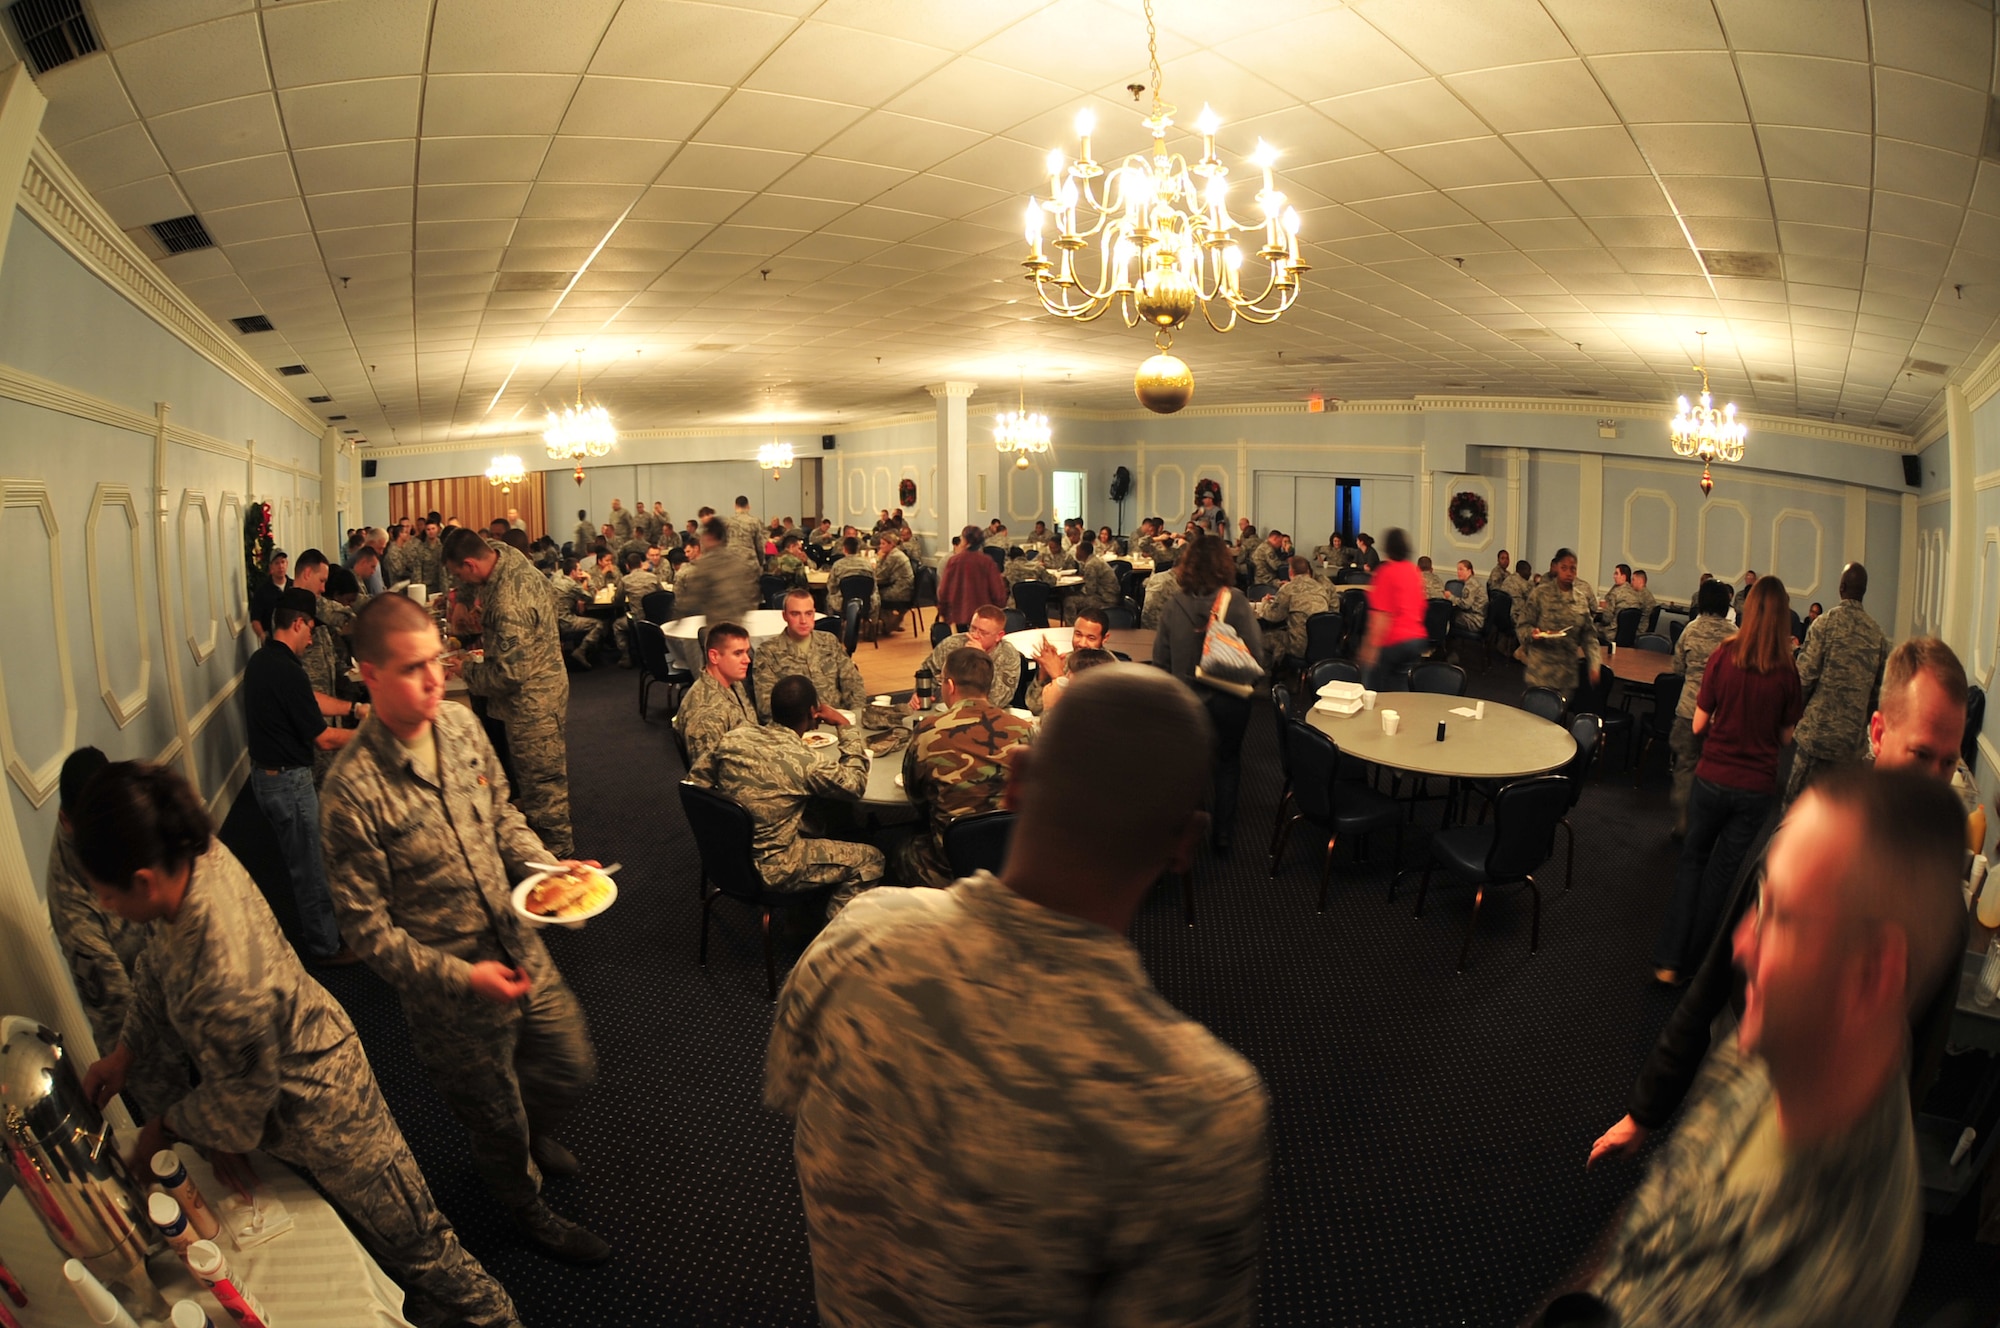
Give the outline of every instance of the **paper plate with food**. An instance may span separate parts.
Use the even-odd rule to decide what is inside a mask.
[[[518,915],[534,926],[558,925],[576,927],[607,910],[617,898],[617,886],[610,876],[595,868],[584,867],[555,872],[539,872],[522,880],[512,891],[512,905]]]
[[[830,748],[836,746],[839,740],[836,734],[825,730],[812,730],[802,735],[802,739],[806,746],[815,750]]]
[[[1569,628],[1550,630],[1535,628],[1532,633],[1533,640],[1549,640],[1560,639],[1568,636],[1570,632]]]

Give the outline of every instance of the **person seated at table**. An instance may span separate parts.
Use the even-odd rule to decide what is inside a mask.
[[[555,571],[547,573],[559,636],[570,660],[583,672],[593,669],[592,653],[604,643],[610,626],[604,620],[583,615],[580,608],[590,595],[588,576],[574,558],[563,558]]]
[[[1049,694],[1066,685],[1067,657],[1051,641],[1052,631],[1043,635],[1035,659],[1036,671],[1028,686],[1023,705],[1032,713],[1040,715]],[[1072,654],[1077,649],[1103,650],[1109,652],[1109,632],[1103,612],[1098,610],[1082,610],[1070,624]]]
[[[1531,579],[1532,567],[1528,554],[1524,553],[1514,559],[1511,567],[1496,585],[1489,578],[1489,590],[1501,590],[1508,594],[1517,610],[1539,581],[1539,576]]]
[[[784,633],[756,647],[753,653],[756,711],[765,723],[772,719],[771,697],[778,681],[793,674],[810,678],[819,696],[834,706],[854,712],[866,704],[865,686],[858,668],[835,634],[814,630],[817,617],[812,591],[796,588],[787,592],[783,601]]]
[[[744,725],[755,726],[758,722],[756,706],[744,684],[752,661],[747,629],[729,621],[710,626],[705,633],[705,668],[687,692],[673,718],[673,726],[690,763],[715,746],[725,735]]]
[[[1648,573],[1642,569],[1634,569],[1632,576],[1632,586],[1638,596],[1638,606],[1642,611],[1640,626],[1642,631],[1650,630],[1658,612],[1659,602],[1649,588]]]
[[[1072,618],[1084,610],[1103,610],[1118,605],[1123,597],[1116,574],[1100,555],[1102,550],[1087,532],[1077,549],[1076,574],[1082,578],[1081,583],[1069,592],[1066,607]]]
[[[180,775],[165,767],[125,761],[108,766],[87,783],[73,818],[80,863],[101,905],[130,922],[154,927],[135,965],[132,999],[120,1034],[84,1075],[83,1090],[99,1106],[121,1091],[135,1065],[164,1044],[184,1048],[200,1081],[141,1125],[134,1150],[136,1168],[177,1139],[208,1151],[224,1182],[247,1184],[245,1154],[257,1149],[308,1174],[407,1294],[412,1322],[437,1323],[452,1319],[491,1328],[520,1328],[509,1295],[466,1250],[437,1204],[380,1092],[353,1023],[343,1008],[305,971],[253,879],[216,834],[202,800]]]
[[[1143,584],[1143,601],[1141,611],[1140,626],[1147,630],[1157,630],[1167,606],[1179,591],[1174,567],[1168,567],[1151,573]]]
[[[1447,595],[1455,609],[1451,630],[1452,634],[1479,638],[1484,630],[1488,591],[1487,582],[1475,575],[1473,564],[1468,560],[1462,559],[1456,564],[1457,578],[1461,584],[1460,592]]]
[[[619,575],[616,556],[610,547],[605,547],[596,552],[589,566],[588,577],[593,597],[618,581]]]
[[[944,832],[958,818],[1001,808],[1010,752],[1032,739],[1033,723],[994,704],[990,697],[993,674],[993,659],[974,647],[962,647],[949,655],[941,682],[943,707],[922,719],[903,755],[902,786],[925,820],[898,837],[890,850],[894,878],[905,886],[943,888],[956,879],[944,850]]]
[[[633,668],[637,662],[632,643],[632,619],[642,616],[642,604],[645,596],[660,590],[659,578],[647,568],[647,554],[639,551],[629,551],[620,558],[622,576],[619,583],[624,612],[612,619],[614,642],[622,667]]]
[[[808,538],[809,545],[829,554],[839,543],[840,535],[829,518],[822,517]]]
[[[1055,574],[1039,560],[1030,556],[1030,548],[1015,544],[1008,549],[1006,562],[1002,569],[1002,576],[1008,590],[1007,607],[1020,608],[1014,596],[1014,588],[1022,581],[1037,581],[1048,586],[1054,586]]]
[[[1135,558],[1154,561],[1168,549],[1162,538],[1160,523],[1157,518],[1148,517],[1141,520],[1130,546],[1130,552]]]
[[[989,604],[974,609],[968,631],[954,633],[941,641],[926,661],[934,677],[942,677],[945,664],[951,652],[962,647],[971,646],[990,655],[995,663],[991,694],[998,703],[1010,704],[1018,689],[1023,669],[1023,658],[1013,645],[1005,641],[1005,611],[997,606]],[[919,699],[912,695],[911,706],[916,707]]]
[[[1251,584],[1277,585],[1290,575],[1289,541],[1287,536],[1281,531],[1273,529],[1265,540],[1250,549],[1249,560],[1249,572]]]
[[[1075,561],[1069,546],[1061,535],[1057,534],[1046,541],[1040,554],[1041,565],[1054,575],[1059,575],[1074,569]]]
[[[892,534],[884,536],[879,542],[875,570],[877,584],[876,599],[882,613],[896,615],[899,626],[902,614],[908,611],[914,599],[914,568],[898,537]]]
[[[1434,570],[1431,558],[1427,554],[1417,558],[1417,566],[1426,600],[1450,598],[1445,586],[1445,579]]]
[[[778,539],[778,552],[764,561],[763,574],[782,577],[793,587],[807,587],[809,564],[804,554],[802,537],[794,531],[782,534]]]
[[[866,576],[873,580],[876,574],[876,566],[860,553],[861,544],[859,537],[850,535],[841,541],[842,555],[829,570],[826,595],[829,614],[839,616],[844,604],[841,588],[842,580],[849,577]],[[869,605],[863,616],[872,616],[877,610],[876,598],[871,594]]]
[[[743,544],[731,542],[729,530],[720,519],[711,516],[702,523],[698,555],[676,576],[676,617],[702,616],[710,623],[722,621],[743,622],[758,607],[759,562]]]
[[[772,723],[765,727],[750,723],[732,730],[693,760],[688,778],[738,802],[753,821],[752,855],[760,876],[769,889],[782,892],[835,886],[825,913],[829,919],[857,894],[882,883],[887,869],[883,852],[869,845],[807,835],[806,808],[812,798],[857,803],[867,788],[869,766],[863,729],[821,701],[809,677],[795,675],[780,679],[771,694]],[[838,736],[838,752],[831,760],[805,745],[802,735],[822,723],[833,726]]]
[[[1314,576],[1306,559],[1295,556],[1289,560],[1289,578],[1279,584],[1276,592],[1256,606],[1257,617],[1265,623],[1282,625],[1281,629],[1267,634],[1267,647],[1271,650],[1274,667],[1287,664],[1303,667],[1307,645],[1307,621],[1313,614],[1332,611],[1334,602],[1332,590],[1327,583]]]
[[[1075,648],[1064,659],[1064,673],[1057,681],[1058,685],[1050,687],[1041,697],[1043,708],[1040,713],[1044,716],[1067,694],[1068,689],[1080,675],[1100,666],[1131,661],[1107,649],[1095,648]]]
[[[1602,609],[1598,616],[1599,623],[1609,631],[1615,631],[1619,613],[1626,608],[1643,609],[1644,601],[1632,580],[1632,570],[1628,564],[1620,563],[1614,567],[1613,584],[1602,600]],[[1641,612],[1640,629],[1645,627],[1645,614]]]
[[[1381,564],[1382,556],[1377,550],[1373,536],[1365,532],[1357,535],[1357,552],[1356,565],[1371,573]]]
[[[1811,625],[1821,617],[1824,612],[1823,603],[1815,601],[1810,604],[1808,611],[1804,618],[1804,624],[1809,630]]]

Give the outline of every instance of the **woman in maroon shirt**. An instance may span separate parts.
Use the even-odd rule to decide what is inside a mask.
[[[1778,576],[1764,576],[1749,589],[1738,631],[1715,648],[1705,668],[1693,720],[1693,732],[1704,739],[1690,797],[1687,834],[1674,890],[1655,950],[1655,979],[1678,986],[1694,971],[1712,942],[1744,855],[1765,820],[1779,806],[1778,757],[1803,712],[1802,689],[1794,662],[1788,593]]]
[[[937,615],[956,631],[965,631],[975,610],[983,606],[1003,606],[1007,603],[1008,588],[996,563],[983,551],[984,537],[979,527],[969,525],[963,529],[958,549],[948,560],[942,572],[937,595]]]

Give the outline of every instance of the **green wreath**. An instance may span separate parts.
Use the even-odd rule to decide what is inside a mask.
[[[1462,491],[1452,496],[1449,507],[1449,516],[1454,528],[1460,535],[1469,537],[1477,534],[1487,526],[1489,517],[1488,505],[1484,497],[1477,492]]]
[[[272,517],[270,504],[262,502],[252,502],[245,507],[243,537],[247,583],[253,590],[260,585],[268,574],[270,558],[275,546],[272,530]]]

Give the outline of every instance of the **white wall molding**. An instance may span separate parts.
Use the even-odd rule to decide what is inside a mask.
[[[1491,518],[1497,502],[1494,482],[1491,477],[1478,474],[1467,473],[1444,485],[1445,519],[1443,525],[1450,548],[1461,553],[1480,553],[1492,547],[1497,536],[1498,522]],[[1450,504],[1458,492],[1476,492],[1486,500],[1489,518],[1478,540],[1468,540],[1460,535],[1450,519]]]
[[[1915,495],[1905,493],[1898,498],[1899,555],[1894,639],[1901,640],[1911,635],[1919,584],[1918,569],[1919,509]]]
[[[1191,499],[1186,496],[1192,493],[1184,468],[1173,462],[1159,463],[1152,464],[1150,476],[1151,484],[1149,514],[1163,514],[1171,529],[1177,531],[1191,509]],[[1171,488],[1183,496],[1171,503],[1162,503],[1160,491],[1161,484],[1170,474],[1173,478]]]
[[[86,530],[87,592],[96,670],[101,698],[118,728],[123,729],[147,707],[150,688],[150,638],[145,629],[145,605],[140,513],[134,496],[128,486],[99,483],[93,495]],[[119,696],[113,683],[103,625],[109,616],[122,616],[122,609],[112,605],[104,594],[100,572],[100,535],[102,518],[108,509],[125,513],[125,532],[129,543],[131,562],[132,621],[136,636],[137,678],[132,691]]]
[[[1520,550],[1527,525],[1527,500],[1525,494],[1525,480],[1530,453],[1524,448],[1509,448],[1505,450],[1507,494],[1507,547],[1511,550]]]
[[[175,530],[180,576],[180,599],[185,639],[196,664],[205,664],[215,651],[218,639],[217,611],[219,598],[213,525],[205,492],[187,487],[182,493]],[[198,620],[193,611],[192,590],[196,569],[189,567],[187,552],[188,517],[191,512],[199,513],[202,529],[203,583],[206,587],[208,613]]]
[[[247,624],[249,587],[243,584],[244,573],[241,540],[244,521],[244,504],[242,498],[232,491],[225,490],[220,495],[217,506],[215,540],[219,579],[217,589],[221,615],[230,639],[239,638]],[[230,584],[233,575],[243,594],[233,593]]]
[[[1996,633],[2000,633],[2000,615],[1990,614],[1977,622],[1972,662],[1974,679],[1982,688],[1990,688],[1996,661],[1995,655]],[[1983,605],[1994,591],[1996,580],[2000,580],[2000,528],[1989,526],[1984,532],[1980,551],[1974,601],[1976,606]]]
[[[1814,577],[1809,584],[1799,585],[1787,584],[1788,594],[1809,597],[1818,590],[1822,579],[1825,538],[1824,527],[1818,514],[1805,509],[1789,507],[1777,513],[1773,518],[1771,530],[1772,572],[1777,572],[1778,550],[1784,547],[1781,535],[1784,524],[1788,521],[1802,521],[1810,525],[1814,535],[1813,556],[1811,562]]]
[[[1737,500],[1712,498],[1704,502],[1698,517],[1696,554],[1698,570],[1708,572],[1717,579],[1732,582],[1741,578],[1750,565],[1753,555],[1751,548],[1751,521],[1747,506]],[[1715,511],[1733,512],[1740,522],[1742,531],[1742,560],[1732,567],[1719,570],[1710,564],[1708,544],[1710,516]]]
[[[1868,491],[1860,486],[1845,486],[1842,532],[1842,565],[1860,562],[1865,563],[1867,559],[1867,521]]]
[[[1754,484],[1796,492],[1808,492],[1844,499],[1848,486],[1809,479],[1793,475],[1737,469],[1714,472],[1716,490],[1723,492],[1731,482]],[[1688,488],[1698,491],[1699,472],[1690,468],[1693,463],[1656,460],[1648,458],[1606,456],[1606,464],[1614,467],[1638,470],[1672,477],[1684,481]]]
[[[1586,575],[1601,573],[1605,566],[1603,536],[1604,496],[1604,457],[1594,454],[1582,454],[1579,458],[1578,558],[1580,567],[1586,569]]]
[[[41,763],[31,766],[17,747],[5,691],[4,678],[0,678],[0,758],[4,758],[6,771],[34,807],[39,808],[55,793],[62,764],[76,744],[78,716],[64,598],[59,525],[47,486],[39,481],[23,479],[0,479],[0,508],[30,508],[37,512],[48,543],[50,575],[49,589],[57,674],[61,685],[64,710],[62,734],[55,750]]]
[[[204,314],[117,226],[45,140],[38,138],[22,182],[18,204],[38,225],[99,278],[200,355],[314,435],[325,424]]]
[[[1672,496],[1661,489],[1643,487],[1629,490],[1623,503],[1623,529],[1621,539],[1621,561],[1636,569],[1646,569],[1650,577],[1671,568],[1676,561],[1678,545],[1678,505]],[[1633,513],[1635,500],[1650,499],[1658,502],[1665,508],[1667,515],[1666,554],[1658,559],[1649,558],[1632,546]]]
[[[142,413],[11,366],[0,364],[0,397],[152,438],[158,430],[158,419],[153,415]],[[251,449],[171,424],[165,430],[168,442],[233,458],[250,459]],[[317,483],[320,477],[318,471],[273,458],[259,456],[254,463]]]

